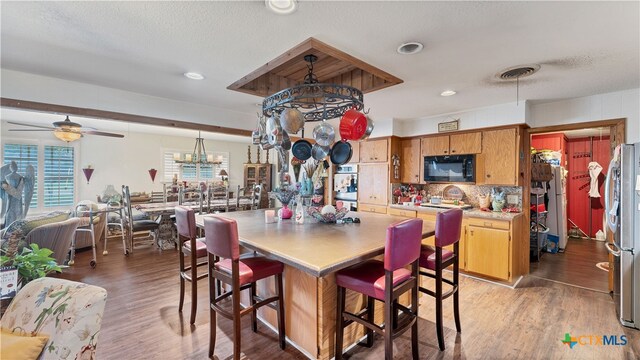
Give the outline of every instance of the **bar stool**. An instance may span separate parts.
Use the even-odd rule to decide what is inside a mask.
[[[344,328],[354,322],[364,325],[367,329],[367,339],[366,346],[372,346],[374,331],[384,336],[385,344],[385,360],[393,359],[393,339],[411,327],[412,359],[418,359],[418,325],[417,321],[418,307],[418,260],[420,253],[422,234],[422,219],[408,219],[391,225],[387,228],[384,261],[370,260],[336,272],[337,298],[335,360],[342,359]],[[346,288],[367,295],[367,307],[356,314],[345,311]],[[384,305],[384,326],[374,324],[375,313],[374,300],[382,301]],[[410,309],[397,303],[397,299],[408,290],[412,292]],[[398,309],[404,314],[404,318],[398,318]],[[411,265],[411,270],[406,269],[406,265]]]
[[[199,275],[197,269],[198,267],[207,265],[207,256],[206,245],[203,238],[197,238],[196,233],[195,215],[194,210],[183,206],[176,206],[175,210],[176,226],[178,234],[178,245],[180,253],[179,263],[180,277],[180,290],[179,311],[181,312],[183,307],[185,290],[185,281],[191,281],[191,309],[190,324],[194,324],[196,315],[197,303],[197,281],[207,276],[206,273]],[[185,257],[189,259],[189,266],[185,266]]]
[[[461,231],[463,213],[461,209],[452,209],[447,211],[438,213],[436,217],[435,242],[435,248],[423,244],[419,261],[420,267],[434,272],[432,273],[421,270],[419,274],[435,279],[435,292],[422,287],[419,288],[421,292],[425,293],[435,298],[436,302],[436,326],[439,348],[443,352],[445,349],[443,331],[442,301],[453,294],[454,315],[457,332],[461,332],[459,309],[459,243]],[[442,271],[453,264],[453,280],[443,278]],[[450,290],[443,294],[443,282],[453,286]],[[444,247],[453,244],[453,252],[442,248]]]
[[[257,309],[266,305],[276,310],[278,319],[279,347],[285,350],[285,328],[282,274],[285,266],[280,262],[268,259],[262,256],[240,257],[237,224],[235,220],[216,215],[204,216],[205,237],[208,254],[210,313],[210,334],[209,357],[213,357],[216,337],[216,314],[220,314],[233,321],[233,342],[234,346],[233,359],[239,359],[241,350],[241,333],[240,326],[241,316],[251,313],[252,317],[252,331],[257,332]],[[264,279],[275,275],[277,295],[264,299],[255,294],[255,285],[258,280]],[[240,290],[251,289],[250,305],[244,308],[240,307]],[[231,291],[221,294],[213,282],[219,280],[226,284],[231,285]],[[218,303],[231,295],[232,300],[232,312],[223,309]],[[278,301],[277,307],[272,303]]]

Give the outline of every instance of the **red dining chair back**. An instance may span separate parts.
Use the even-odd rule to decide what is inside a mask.
[[[406,266],[417,260],[420,254],[422,235],[422,221],[415,221],[418,219],[410,219],[395,224],[387,228],[384,259],[384,268],[389,271],[393,271]]]
[[[435,292],[420,286],[420,291],[434,297],[436,302],[436,327],[439,347],[442,352],[445,348],[444,341],[443,325],[442,304],[443,300],[453,295],[454,316],[457,332],[461,332],[459,309],[459,242],[461,233],[463,213],[461,209],[451,209],[451,210],[440,212],[436,215],[435,248],[425,245],[422,248],[419,261],[420,268],[426,270],[420,270],[420,275],[426,276],[435,279]],[[453,275],[452,280],[443,278],[443,270],[452,265],[453,265]],[[443,283],[450,285],[451,289],[443,294]],[[453,245],[453,252],[442,247]]]
[[[279,342],[281,349],[285,349],[285,328],[282,274],[285,266],[280,262],[261,256],[240,257],[239,250],[238,228],[235,220],[216,215],[204,216],[204,223],[206,246],[208,252],[210,319],[210,333],[209,358],[213,356],[216,338],[216,317],[218,313],[233,321],[233,359],[240,359],[241,347],[241,336],[240,325],[241,316],[250,313],[252,318],[252,330],[257,333],[257,309],[266,305],[277,311]],[[276,295],[264,299],[256,294],[256,281],[275,276]],[[240,304],[240,291],[250,288],[250,305],[243,308]],[[231,296],[232,310],[228,311],[228,306],[221,306],[217,303]],[[230,286],[231,290],[223,293],[217,285],[219,281]],[[273,302],[278,302],[277,308]]]
[[[393,356],[393,339],[411,327],[411,344],[413,359],[418,359],[418,325],[417,321],[418,307],[418,260],[420,255],[423,223],[422,219],[409,219],[390,225],[387,229],[385,248],[384,261],[374,260],[368,260],[336,272],[337,298],[335,360],[342,360],[344,328],[354,322],[364,325],[367,330],[367,337],[365,345],[369,347],[373,346],[373,332],[383,334],[385,342],[385,359],[390,360]],[[367,307],[357,314],[345,311],[346,289],[358,292],[367,296]],[[375,300],[384,302],[384,327],[375,324]],[[411,306],[408,308],[398,303],[398,297],[411,290]],[[401,322],[398,316],[399,310],[403,318]],[[411,265],[411,270],[407,269],[407,265]]]
[[[213,216],[211,217],[207,217],[205,223],[204,221],[207,251],[223,258],[234,260],[239,260],[239,243],[237,227],[235,220],[219,216]]]
[[[190,323],[194,325],[197,307],[197,280],[202,279],[208,275],[205,273],[198,275],[197,267],[206,265],[206,246],[202,238],[198,239],[196,231],[195,214],[194,210],[190,208],[182,206],[175,206],[175,214],[176,226],[178,234],[178,247],[180,254],[179,262],[180,290],[179,311],[182,311],[184,302],[185,284],[186,281],[191,282],[191,310]],[[185,264],[185,258],[188,258],[188,265]]]

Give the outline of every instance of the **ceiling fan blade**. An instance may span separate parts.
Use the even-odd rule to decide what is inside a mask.
[[[113,137],[120,138],[124,138],[124,135],[112,133],[97,131],[81,131],[81,133],[86,134],[96,135]]]
[[[18,125],[22,126],[26,126],[38,128],[52,130],[56,129],[55,128],[48,126],[42,126],[38,125],[26,124],[9,121],[6,122],[9,124]]]
[[[49,132],[52,130],[46,129],[47,130],[43,129],[10,129],[7,131],[25,132],[31,131],[32,132]]]

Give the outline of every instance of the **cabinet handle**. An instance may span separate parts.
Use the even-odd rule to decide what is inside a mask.
[[[445,150],[444,152],[445,154],[449,152]]]
[[[451,153],[455,153],[457,151],[455,150],[451,150]]]
[[[492,176],[489,174],[487,174],[486,177],[489,178]]]
[[[474,230],[470,230],[470,235],[473,236],[474,232]]]

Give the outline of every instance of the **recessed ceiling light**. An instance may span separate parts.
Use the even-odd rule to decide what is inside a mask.
[[[444,91],[439,95],[444,96],[451,96],[456,94],[457,92],[453,90],[448,90]]]
[[[297,0],[265,0],[265,6],[271,11],[277,14],[281,15],[285,15],[290,14],[296,11],[297,7]]]
[[[407,55],[416,54],[423,50],[423,44],[418,42],[408,42],[402,44],[397,48],[397,52],[400,54]]]
[[[190,79],[197,80],[202,80],[205,78],[202,74],[194,72],[187,72],[183,74],[185,75],[184,76]]]

